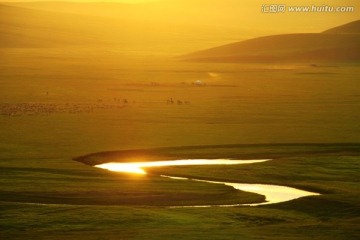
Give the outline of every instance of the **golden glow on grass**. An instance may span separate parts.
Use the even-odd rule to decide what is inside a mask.
[[[271,159],[251,160],[241,160],[219,159],[188,159],[186,160],[169,160],[163,161],[141,162],[133,162],[121,163],[113,162],[97,165],[95,167],[109,170],[110,171],[129,173],[140,174],[146,174],[143,168],[155,167],[174,166],[179,166],[202,165],[226,165],[247,164],[265,162]]]

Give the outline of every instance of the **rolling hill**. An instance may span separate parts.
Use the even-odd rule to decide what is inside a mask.
[[[43,1],[27,2],[2,2],[0,8],[0,29],[1,47],[59,47],[96,45],[100,47],[114,46],[118,52],[146,52],[152,54],[164,54],[177,55],[221,45],[232,42],[273,34],[306,32],[313,33],[359,18],[357,13],[337,14],[306,13],[306,19],[303,13],[265,14],[261,12],[262,0],[215,0],[211,1],[203,0],[158,0],[144,3],[92,2]],[[302,4],[312,4],[312,0],[304,0]],[[329,3],[325,0],[318,0],[318,4]],[[354,7],[360,7],[360,3],[354,3]]]
[[[267,34],[272,34],[290,32],[317,32],[340,24],[344,22],[349,22],[358,19],[358,13],[354,12],[345,14],[323,14],[307,12],[305,19],[303,13],[270,14],[265,14],[261,12],[262,5],[267,4],[262,0],[214,0],[210,1],[206,0],[156,0],[143,3],[131,3],[131,0],[126,3],[114,2],[84,2],[54,1],[14,2],[7,2],[4,4],[20,7],[48,11],[76,14],[115,18],[132,21],[150,21],[159,24],[166,23],[172,25],[198,26],[203,28],[209,28],[216,29],[220,27],[227,30],[235,29],[239,30],[235,39],[239,39],[239,37],[249,38]],[[301,0],[302,5],[310,5],[314,4],[314,0]],[[316,0],[317,4],[322,5],[329,5],[328,0]],[[360,8],[360,3],[356,2],[351,4],[356,8]],[[215,30],[214,34],[218,34]],[[218,37],[223,36],[219,34]]]
[[[221,43],[213,33],[216,32],[216,35],[227,35],[228,31],[218,28],[195,26],[190,26],[171,24],[165,22],[161,24],[148,20],[134,20],[119,18],[51,11],[0,4],[0,48],[67,48],[71,47],[80,48],[110,48],[122,53],[169,54],[177,54],[195,50],[203,46],[210,46]],[[182,42],[181,46],[177,43]]]
[[[276,35],[256,38],[248,40],[225,45],[213,48],[192,53],[185,55],[182,59],[190,61],[215,62],[270,62],[268,61],[303,62],[332,61],[360,61],[360,21],[356,21],[319,33],[289,34]]]
[[[86,3],[82,4],[70,3],[42,3],[0,4],[0,48],[66,48],[70,47],[85,48],[89,47],[108,48],[124,53],[167,54],[181,54],[201,48],[225,43],[227,39],[239,35],[239,30],[218,26],[193,24],[159,21],[150,17],[137,18],[131,14],[132,6],[116,3],[110,4]],[[90,11],[82,10],[81,6]],[[100,10],[96,6],[101,6]],[[227,36],[222,38],[217,36]]]
[[[323,32],[323,33],[334,34],[360,34],[360,20],[356,21],[354,21],[340,26],[329,29]]]
[[[87,16],[80,16],[72,14],[58,13],[23,8],[4,5],[0,5],[0,48],[21,48],[26,47],[37,48],[67,46],[84,46],[98,44],[107,44],[114,43],[110,37],[111,31],[115,29],[103,28],[110,23],[110,21],[95,17]]]
[[[215,0],[210,2],[205,0],[161,0],[146,3],[130,4],[110,2],[10,2],[0,4],[0,48],[67,48],[71,47],[82,48],[92,47],[113,49],[120,53],[155,55],[179,55],[189,52],[221,45],[231,42],[262,36],[287,32],[316,32],[355,18],[353,13],[334,17],[332,14],[321,15],[321,20],[316,21],[320,15],[309,13],[305,20],[301,14],[268,15],[261,13],[259,9],[263,1],[259,0],[246,0],[240,4],[238,0]],[[216,56],[219,61],[233,61],[234,56]],[[255,58],[252,53],[245,56],[236,56],[237,61]],[[199,58],[214,57],[206,55]],[[341,41],[334,37],[332,41]],[[273,56],[264,56],[265,60]],[[247,48],[252,43],[245,43]],[[352,48],[345,51],[354,52]],[[300,38],[305,39],[302,33]],[[284,20],[288,24],[283,24]]]

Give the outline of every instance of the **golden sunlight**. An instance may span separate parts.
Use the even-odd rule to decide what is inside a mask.
[[[96,165],[95,167],[109,170],[110,171],[120,172],[129,173],[142,174],[146,174],[146,172],[137,165],[136,164],[128,163],[118,164],[120,163],[105,163],[107,164]]]
[[[59,1],[53,0],[55,1],[43,1],[46,3],[56,2],[60,2],[81,3],[90,3],[94,2],[105,3],[142,3],[153,2],[157,0],[110,0],[106,1],[96,0],[78,0],[70,1],[72,0],[64,1]],[[8,0],[7,3],[18,2],[22,3],[23,2],[35,2],[37,1],[29,0]],[[41,4],[41,1],[40,2]]]
[[[241,160],[219,159],[188,159],[186,160],[173,160],[159,161],[147,162],[119,163],[113,162],[97,165],[95,167],[109,170],[110,171],[139,174],[146,174],[143,168],[155,167],[174,166],[179,166],[202,165],[229,165],[244,164],[259,163],[271,160],[270,159],[250,160]]]

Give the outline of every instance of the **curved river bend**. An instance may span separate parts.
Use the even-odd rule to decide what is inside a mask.
[[[160,175],[163,177],[179,180],[188,180],[204,182],[214,184],[223,184],[239,190],[259,194],[265,196],[265,202],[260,203],[248,204],[217,205],[182,206],[174,206],[177,207],[207,207],[218,206],[222,207],[245,206],[255,206],[269,204],[279,203],[292,200],[303,197],[310,196],[319,195],[318,193],[310,192],[290,187],[285,186],[261,184],[233,183],[229,182],[213,181],[185,178],[173,176]],[[109,170],[110,171],[131,173],[140,174],[146,174],[145,168],[168,166],[179,166],[214,165],[224,165],[251,164],[269,161],[271,159],[249,160],[241,160],[219,159],[186,159],[184,160],[171,160],[163,161],[141,162],[117,163],[113,162],[97,165],[95,167]]]

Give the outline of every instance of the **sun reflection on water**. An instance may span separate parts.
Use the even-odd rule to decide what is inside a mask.
[[[141,174],[145,175],[147,173],[137,165],[136,164],[126,163],[122,164],[116,163],[105,163],[107,164],[96,165],[95,167],[109,170],[110,171],[120,172],[129,173]]]
[[[184,160],[168,160],[162,161],[140,162],[130,162],[123,163],[117,162],[113,162],[96,165],[95,167],[109,170],[110,171],[139,174],[145,175],[146,171],[142,168],[158,167],[171,166],[179,166],[202,165],[226,165],[247,164],[258,163],[268,161],[271,159],[249,160],[242,160],[220,159],[186,159]]]
[[[258,203],[223,205],[217,205],[223,207],[246,206],[254,206],[278,203],[288,201],[302,197],[319,195],[318,193],[310,192],[285,186],[274,185],[258,184],[237,183],[213,181],[196,179],[192,178],[193,179],[173,176],[161,175],[159,176],[179,180],[189,180],[217,184],[222,184],[233,187],[238,190],[260,194],[265,196],[266,200],[265,202]],[[188,159],[186,160],[171,160],[163,161],[141,162],[127,162],[125,163],[113,162],[97,165],[95,167],[117,172],[130,173],[142,175],[148,174],[143,168],[171,166],[209,165],[225,165],[248,164],[265,162],[272,159],[248,160],[213,159]],[[175,207],[210,207],[215,205],[199,205],[197,206],[172,206]]]

